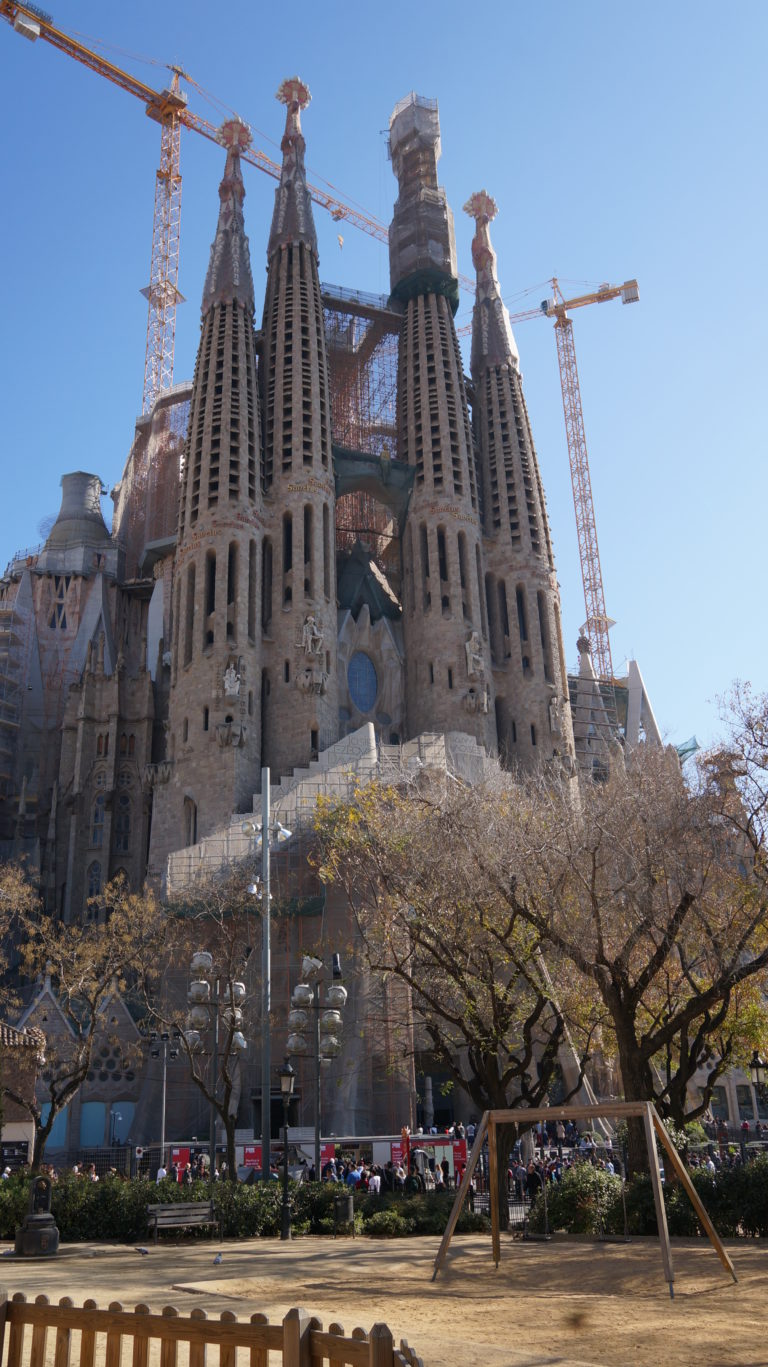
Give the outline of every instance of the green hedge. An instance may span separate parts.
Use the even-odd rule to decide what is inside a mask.
[[[144,1242],[148,1236],[147,1206],[153,1203],[207,1200],[210,1188],[204,1181],[184,1187],[168,1179],[158,1185],[144,1178],[130,1181],[107,1177],[96,1183],[64,1173],[52,1190],[52,1211],[63,1243],[114,1241],[129,1243]],[[440,1194],[409,1196],[355,1194],[355,1231],[375,1237],[390,1237],[408,1234],[439,1235],[444,1231],[452,1205],[453,1196]],[[219,1182],[214,1189],[214,1202],[226,1238],[275,1237],[280,1234],[282,1187],[278,1182],[248,1185]],[[327,1235],[334,1233],[334,1199],[342,1190],[334,1183],[294,1184],[290,1186],[293,1234]],[[28,1209],[29,1178],[13,1177],[0,1183],[0,1240],[12,1241]],[[459,1219],[457,1233],[489,1231],[488,1217],[464,1209]],[[172,1240],[210,1238],[209,1228],[170,1231],[159,1236]]]
[[[693,1169],[689,1175],[720,1237],[768,1236],[768,1155],[762,1155],[747,1165],[724,1169],[715,1177],[705,1169]],[[598,1235],[602,1233],[623,1234],[625,1227],[620,1179],[585,1163],[566,1170],[559,1184],[550,1184],[547,1190],[549,1230]],[[640,1175],[626,1185],[624,1196],[626,1207],[626,1229],[630,1235],[656,1235],[657,1224],[650,1176]],[[669,1233],[677,1237],[695,1237],[702,1232],[690,1200],[681,1184],[667,1182],[663,1190]],[[531,1210],[528,1226],[536,1233],[544,1229],[544,1197],[539,1194]]]

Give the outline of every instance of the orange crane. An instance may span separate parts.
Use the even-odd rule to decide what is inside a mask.
[[[183,298],[178,291],[178,276],[181,202],[180,135],[182,125],[217,143],[217,128],[187,108],[187,96],[179,89],[179,78],[190,79],[182,69],[171,65],[172,79],[169,89],[156,91],[54,26],[51,16],[27,0],[0,0],[0,15],[21,35],[32,41],[42,39],[143,102],[147,115],[161,124],[160,162],[156,175],[150,283],[142,292],[149,302],[142,411],[148,412],[160,391],[173,383],[176,306]],[[336,222],[345,221],[383,242],[389,240],[386,224],[313,185],[308,186],[313,201],[328,211]],[[243,159],[279,181],[282,168],[263,152],[249,147],[241,153]]]
[[[535,307],[509,315],[512,324],[543,316],[555,319],[555,330],[577,532],[586,614],[585,631],[590,641],[592,659],[598,679],[609,682],[614,679],[608,630],[614,624],[606,612],[592,492],[572,323],[567,311],[595,303],[602,303],[620,297],[625,305],[639,300],[638,281],[630,280],[615,286],[603,284],[596,291],[565,300],[555,276],[551,281],[554,296]],[[472,323],[457,329],[462,336],[472,331]]]
[[[190,79],[180,67],[171,66],[172,85],[159,93],[54,26],[51,16],[28,0],[0,0],[0,15],[20,34],[33,41],[40,38],[144,102],[147,115],[161,125],[161,155],[156,177],[150,283],[142,292],[149,301],[142,412],[148,411],[161,391],[173,383],[176,306],[183,299],[178,290],[181,195],[180,134],[182,125],[217,143],[218,129],[187,108],[187,96],[179,89],[179,78]],[[586,624],[598,676],[609,681],[613,676],[608,630],[611,623],[606,615],[573,334],[567,310],[621,296],[625,304],[639,299],[636,280],[617,286],[601,286],[598,291],[566,301],[553,277],[553,298],[536,307],[511,316],[514,323],[545,314],[554,317],[587,619]],[[386,243],[389,229],[379,220],[311,184],[307,186],[314,202],[329,211],[335,222],[344,221]],[[244,148],[241,158],[279,181],[282,168],[260,150]],[[474,282],[460,274],[461,286],[474,293]]]

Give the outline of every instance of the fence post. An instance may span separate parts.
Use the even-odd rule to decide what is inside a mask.
[[[310,1337],[312,1320],[307,1311],[301,1308],[292,1308],[283,1319],[283,1367],[311,1367],[311,1348]]]
[[[393,1367],[393,1340],[391,1332],[385,1323],[377,1323],[372,1326],[369,1337],[369,1367]]]
[[[5,1329],[7,1314],[7,1306],[8,1298],[6,1288],[0,1288],[0,1361],[2,1358],[4,1345]]]

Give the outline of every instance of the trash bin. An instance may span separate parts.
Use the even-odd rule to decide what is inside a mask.
[[[334,1199],[334,1237],[340,1232],[347,1232],[350,1228],[354,1238],[354,1196],[350,1191],[342,1194],[337,1194]]]

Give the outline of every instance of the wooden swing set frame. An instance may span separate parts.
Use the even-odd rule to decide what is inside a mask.
[[[500,1260],[500,1239],[498,1173],[496,1130],[497,1125],[529,1125],[541,1121],[566,1121],[639,1118],[643,1121],[656,1214],[664,1277],[668,1284],[670,1297],[674,1297],[674,1270],[664,1203],[656,1140],[660,1140],[705,1232],[725,1269],[737,1281],[733,1264],[714,1227],[661,1119],[651,1102],[609,1102],[593,1105],[571,1105],[514,1110],[494,1110],[485,1112],[478,1126],[472,1148],[434,1264],[433,1282],[443,1263],[486,1138],[488,1142],[492,1255],[497,1268]]]

